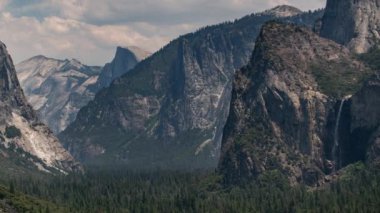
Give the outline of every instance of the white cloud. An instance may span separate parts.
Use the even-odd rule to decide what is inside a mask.
[[[57,7],[61,12],[61,14],[64,18],[65,17],[73,19],[81,19],[91,2],[96,4],[97,3],[93,1],[79,0],[63,0],[65,1],[59,0],[49,0],[54,7]]]
[[[143,35],[137,32],[130,27],[123,25],[106,25],[98,26],[85,23],[70,19],[65,19],[57,17],[47,17],[40,21],[32,17],[22,17],[20,18],[14,17],[9,13],[2,13],[0,17],[0,31],[1,39],[8,47],[16,62],[38,54],[46,55],[50,57],[63,58],[77,58],[89,64],[102,65],[111,59],[114,53],[116,46],[126,46],[139,44],[143,48],[153,51],[160,48],[161,46],[169,41],[169,37],[153,35],[149,37]]]
[[[9,3],[9,0],[0,0],[0,10],[3,10],[5,6]]]
[[[43,54],[50,57],[61,58],[77,58],[88,64],[102,65],[113,57],[116,46],[125,46],[130,45],[142,47],[150,51],[155,51],[179,35],[193,31],[200,27],[238,18],[253,12],[261,11],[280,4],[291,4],[304,10],[320,8],[324,5],[325,0],[213,0],[111,0],[35,0],[31,1],[19,0],[0,0],[0,30],[1,40],[6,43],[16,62],[38,54]]]

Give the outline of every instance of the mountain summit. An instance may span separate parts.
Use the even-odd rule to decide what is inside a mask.
[[[54,133],[57,134],[64,130],[68,125],[74,121],[79,110],[95,97],[95,94],[101,89],[108,86],[114,79],[119,77],[127,72],[131,69],[141,60],[148,56],[149,53],[137,47],[131,47],[127,48],[117,47],[116,55],[112,62],[108,64],[103,68],[94,66],[88,66],[75,59],[58,60],[39,55],[24,61],[16,65],[17,74],[28,100],[36,111],[43,122],[47,124]]]
[[[113,80],[118,78],[132,69],[142,60],[143,60],[150,55],[150,53],[137,47],[133,46],[131,47],[117,47],[116,53],[114,58],[112,62],[105,65],[101,72],[101,73],[96,84],[98,90],[109,86]]]
[[[48,128],[40,122],[32,108],[27,102],[22,90],[19,84],[13,62],[7,51],[6,46],[0,42],[0,132],[0,153],[1,163],[8,161],[18,161],[10,156],[17,156],[17,158],[25,160],[33,164],[41,170],[48,171],[61,171],[66,172],[80,169],[80,166],[74,160],[70,154],[66,151]],[[9,169],[8,165],[5,169]]]
[[[302,13],[303,12],[299,9],[295,7],[287,5],[280,5],[265,11],[260,14],[268,15],[276,17],[288,17],[298,15]]]
[[[70,59],[62,60],[54,59],[43,56],[35,56],[16,65],[17,74],[21,85],[29,101],[33,107],[38,113],[42,121],[47,124],[54,133],[58,133],[62,131],[74,120],[79,109],[88,103],[95,95],[95,89],[90,87],[96,83],[101,67],[93,67],[84,65],[76,59]]]
[[[262,24],[277,17],[269,15],[252,14],[232,23],[226,23],[204,28],[196,32],[181,36],[145,60],[141,62],[133,69],[111,83],[109,87],[101,91],[96,95],[95,99],[80,111],[75,122],[59,135],[61,140],[74,156],[86,163],[111,164],[119,163],[136,168],[159,168],[179,169],[212,168],[216,167],[219,154],[223,128],[228,115],[233,76],[236,70],[248,63]],[[294,22],[304,25],[314,25],[315,20],[321,17],[321,11],[311,13],[303,13],[294,17],[281,18],[287,22]],[[108,66],[116,67],[116,63]]]
[[[230,113],[223,136],[223,149],[219,167],[228,182],[236,183],[240,181],[256,177],[265,172],[275,170],[280,171],[289,178],[292,183],[302,182],[308,185],[316,186],[323,180],[324,174],[328,174],[360,159],[341,147],[363,147],[364,140],[358,140],[353,143],[343,144],[342,120],[344,119],[349,95],[355,93],[360,87],[363,80],[371,72],[352,55],[349,50],[334,42],[320,37],[316,34],[305,28],[287,24],[272,22],[264,26],[258,39],[249,65],[238,72],[235,77]],[[368,152],[364,147],[362,153]]]

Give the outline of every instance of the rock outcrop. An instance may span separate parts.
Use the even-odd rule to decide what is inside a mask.
[[[267,171],[277,170],[289,177],[292,184],[300,182],[313,186],[318,185],[323,179],[324,175],[333,172],[340,167],[339,163],[343,157],[334,144],[337,140],[334,130],[337,124],[343,124],[338,129],[344,129],[343,121],[337,120],[346,102],[338,101],[358,90],[362,81],[371,72],[349,52],[346,48],[326,39],[321,38],[316,34],[305,28],[289,24],[281,24],[274,21],[264,26],[258,39],[250,64],[236,73],[233,89],[230,113],[224,132],[222,152],[219,169],[224,176],[227,183],[236,183],[254,178]]]
[[[378,44],[380,40],[380,0],[327,0],[327,4],[321,30],[321,36],[334,40],[338,43],[346,46],[356,53],[365,53],[372,47]]]
[[[301,10],[292,6],[286,5],[280,5],[268,10],[263,12],[262,14],[269,15],[280,18],[281,17],[289,17],[298,15],[304,12],[301,11]]]
[[[17,74],[21,85],[29,102],[37,112],[42,121],[49,126],[52,131],[57,134],[65,129],[69,124],[75,120],[77,112],[91,100],[94,98],[96,91],[94,86],[100,73],[101,67],[92,67],[81,64],[78,60],[60,60],[44,57],[46,56],[35,56],[16,65]]]
[[[113,61],[109,63],[104,66],[98,79],[96,85],[97,90],[104,88],[109,86],[113,80],[120,77],[135,67],[139,62],[143,60],[150,55],[150,53],[137,47],[127,47],[125,48],[121,47],[117,47],[116,53]]]
[[[272,15],[258,14],[245,17],[232,23],[226,23],[201,29],[197,32],[182,36],[137,65],[134,69],[112,83],[110,87],[97,94],[96,98],[80,111],[75,122],[66,129],[59,137],[73,154],[86,163],[118,163],[130,165],[136,168],[157,167],[174,169],[211,168],[216,167],[219,154],[223,128],[228,115],[232,82],[235,71],[247,63],[254,47],[255,41],[261,27],[266,21],[278,18]],[[322,12],[318,11],[314,13],[305,13],[281,19],[285,22],[295,22],[304,25],[312,26],[317,18],[321,17]]]
[[[8,53],[5,45],[0,42],[0,119],[0,149],[10,150],[17,153],[20,158],[26,159],[34,164],[38,169],[51,172],[55,171],[66,172],[81,170],[80,166],[66,150],[62,146],[58,140],[48,128],[40,122],[32,108],[27,102],[19,83],[12,60]]]
[[[344,164],[348,164],[360,160],[380,166],[380,73],[377,73],[367,81],[361,90],[352,97],[349,112],[350,113],[349,124],[342,133],[348,135],[343,142],[342,152],[345,153],[346,158],[342,160]]]
[[[75,59],[67,60],[61,60],[49,58],[42,56],[35,56],[16,65],[17,74],[21,85],[29,102],[37,112],[42,121],[56,134],[60,133],[70,124],[74,121],[79,110],[86,105],[94,98],[96,93],[101,89],[108,86],[115,79],[119,77],[135,67],[138,62],[146,57],[148,53],[136,47],[130,47],[130,49],[118,47],[116,53],[115,57],[111,63],[106,64],[104,68],[93,66],[87,66]]]

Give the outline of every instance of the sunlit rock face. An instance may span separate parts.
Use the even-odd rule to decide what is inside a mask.
[[[112,81],[120,77],[132,69],[141,61],[148,57],[151,53],[137,47],[117,47],[116,53],[114,58],[112,62],[108,63],[103,67],[100,75],[97,81],[96,86],[97,90],[107,87],[112,83]]]
[[[273,22],[264,26],[257,41],[250,63],[235,74],[230,112],[224,132],[219,170],[224,175],[226,183],[238,183],[245,180],[250,180],[266,172],[275,170],[279,171],[288,177],[291,183],[304,183],[311,186],[317,186],[323,183],[325,175],[333,172],[344,166],[343,162],[348,155],[341,146],[355,148],[348,144],[344,144],[344,137],[349,112],[350,94],[356,93],[362,82],[363,76],[367,76],[370,71],[346,48],[330,40],[322,38],[308,29],[288,24]]]
[[[35,56],[16,65],[17,74],[21,85],[29,102],[37,112],[42,121],[56,134],[58,134],[74,121],[79,110],[86,105],[94,98],[96,93],[101,89],[109,86],[112,81],[135,67],[138,62],[146,57],[148,53],[136,47],[131,47],[131,49],[118,47],[116,53],[115,57],[111,63],[106,64],[104,68],[93,66],[87,66],[75,59],[67,60],[61,60],[49,58],[42,56]]]
[[[275,7],[269,10],[263,12],[262,14],[275,16],[276,17],[289,17],[298,15],[302,13],[302,11],[297,8],[291,6],[285,5],[282,5]]]
[[[347,47],[356,53],[365,53],[372,47],[378,44],[380,40],[380,0],[328,0],[322,23],[321,36],[331,39]]]
[[[42,121],[50,127],[53,132],[57,134],[62,131],[74,120],[79,109],[85,105],[94,98],[95,94],[94,86],[100,73],[100,67],[92,67],[81,64],[78,60],[60,60],[44,57],[46,56],[36,56],[20,63],[16,65],[17,74],[21,85],[29,102],[38,113]]]
[[[119,163],[138,168],[165,168],[174,169],[215,168],[219,157],[220,148],[223,129],[228,115],[233,78],[235,71],[248,63],[262,25],[269,20],[278,19],[277,15],[262,13],[257,13],[232,22],[204,28],[196,32],[182,36],[172,42],[140,63],[129,72],[111,83],[110,87],[99,92],[94,100],[80,111],[75,122],[71,125],[59,136],[70,151],[84,162],[101,164],[106,163]],[[311,27],[317,19],[321,17],[322,12],[318,11],[314,13],[303,13],[290,17],[280,18],[286,22],[293,22]]]
[[[62,146],[58,140],[49,129],[49,128],[40,122],[32,108],[28,103],[24,95],[16,75],[16,72],[11,58],[8,53],[5,45],[0,43],[0,119],[0,144],[2,149],[18,152],[20,158],[24,158],[34,164],[38,169],[49,172],[57,171],[62,173],[81,170],[80,166],[66,150]]]

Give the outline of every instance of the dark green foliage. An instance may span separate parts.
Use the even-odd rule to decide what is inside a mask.
[[[14,138],[19,137],[21,136],[21,132],[17,127],[13,126],[8,126],[10,127],[6,127],[5,132],[5,136],[8,138]]]
[[[363,61],[370,67],[375,70],[380,70],[380,51],[379,47],[373,47],[375,48],[371,48],[368,53],[365,53],[358,56],[359,59]]]
[[[228,75],[217,75],[221,86],[233,79],[233,71],[247,64],[249,57],[252,52],[256,38],[263,24],[270,20],[278,18],[271,15],[253,14],[235,21],[223,23],[218,25],[205,27],[193,33],[186,34],[171,42],[148,58],[140,63],[132,70],[113,82],[110,87],[97,93],[96,98],[79,112],[75,122],[59,135],[60,141],[67,147],[72,147],[77,158],[86,164],[113,162],[117,159],[136,168],[144,167],[157,168],[194,168],[215,168],[217,162],[216,158],[209,157],[210,152],[204,151],[206,156],[194,156],[198,146],[208,139],[204,135],[212,135],[215,127],[210,127],[205,134],[194,133],[192,128],[185,131],[176,124],[179,117],[186,113],[184,109],[185,103],[192,90],[188,91],[184,87],[187,76],[184,63],[190,59],[199,64],[204,76],[195,76],[193,77],[209,79],[208,73],[213,73],[213,66],[208,57],[215,57],[215,63],[222,65]],[[137,116],[135,106],[141,96],[146,97],[153,102],[159,101],[159,113],[147,119],[142,116]],[[304,13],[293,17],[281,18],[282,21],[295,23],[312,27],[317,19],[322,17],[323,11],[319,10],[314,12]],[[105,148],[107,152],[103,155],[94,159],[81,152],[83,146],[87,146],[85,141]],[[168,124],[172,125],[176,131],[176,138],[168,137],[163,127]],[[119,116],[123,116],[128,120],[142,122],[127,127],[120,122]],[[217,110],[216,116],[221,116],[224,112]],[[152,137],[146,137],[148,131]],[[184,126],[189,126],[186,119]],[[144,132],[139,126],[144,125]],[[208,146],[210,150],[215,147]],[[153,108],[154,104],[148,104]],[[103,157],[108,159],[98,159]]]
[[[12,194],[16,193],[15,192],[14,184],[12,180],[9,185],[9,192]]]
[[[23,149],[17,148],[12,142],[7,149],[3,144],[0,144],[0,179],[3,179],[9,176],[24,176],[26,173],[30,176],[37,176],[43,178],[49,175],[39,171],[35,163],[43,164],[42,160],[31,154],[22,150]],[[45,168],[50,170],[51,174],[60,173],[60,172],[52,168]],[[5,185],[9,185],[9,182],[6,182]]]
[[[352,63],[347,61],[341,61],[337,62],[331,61],[323,61],[311,65],[311,70],[321,90],[327,95],[337,98],[341,98],[347,95],[351,95],[358,91],[362,85],[365,80],[369,78],[370,75],[373,74],[373,71],[368,69],[364,70],[359,70],[356,68],[351,66]]]
[[[64,212],[68,212],[68,210],[50,202],[35,198],[35,197],[28,196],[15,190],[15,187],[12,182],[10,185],[11,190],[7,189],[0,185],[0,212],[28,212],[32,213],[36,212],[44,212],[39,210],[47,208],[57,213]]]
[[[16,177],[15,188],[26,193],[65,207],[71,212],[360,212],[376,212],[380,207],[380,173],[377,169],[369,168],[359,163],[346,169],[345,173],[339,182],[328,185],[318,190],[311,190],[302,186],[291,187],[288,183],[287,179],[282,173],[275,170],[259,175],[256,180],[245,185],[226,187],[220,185],[221,177],[211,172],[186,173],[170,172],[135,173],[127,172],[117,168],[100,172],[88,172],[85,176],[75,175],[60,177],[39,179],[27,177]],[[56,213],[52,204],[41,208],[42,212],[49,210]]]
[[[5,138],[3,136],[1,132],[0,133],[0,143],[5,141]]]

